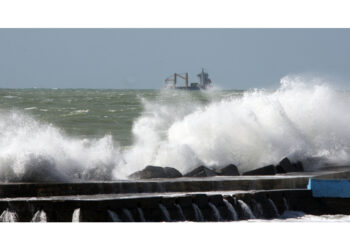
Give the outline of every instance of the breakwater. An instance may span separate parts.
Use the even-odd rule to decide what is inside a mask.
[[[326,213],[333,213],[337,212],[320,199],[313,198],[310,190],[276,190],[278,191],[228,192],[221,194],[214,193],[162,194],[149,194],[129,196],[96,195],[92,196],[74,196],[23,198],[0,199],[0,208],[2,212],[1,221],[10,221],[29,222],[33,221],[62,222],[159,222],[194,221],[198,222],[207,221],[234,221],[252,219],[269,219],[276,218],[288,210],[302,211],[309,214],[320,215]]]
[[[234,221],[252,219],[268,219],[277,218],[286,211],[293,210],[315,215],[342,213],[349,213],[346,206],[339,210],[339,204],[345,202],[341,199],[315,198],[307,187],[309,178],[318,176],[322,172],[299,173],[270,176],[223,176],[192,178],[185,177],[173,179],[165,179],[143,180],[111,182],[69,183],[28,183],[6,184],[0,185],[0,199],[1,221],[38,222],[144,222],[209,221]],[[331,173],[333,171],[323,171],[322,174]]]

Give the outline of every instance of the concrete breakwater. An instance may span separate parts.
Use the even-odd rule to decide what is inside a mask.
[[[220,169],[213,170],[203,166],[197,168],[188,173],[184,176],[175,169],[167,167],[147,166],[144,170],[136,172],[129,177],[133,180],[108,181],[48,182],[8,183],[0,184],[0,198],[25,197],[58,196],[83,195],[110,194],[131,194],[146,193],[179,192],[185,193],[192,192],[226,191],[239,190],[265,190],[288,189],[301,189],[306,188],[309,178],[316,176],[322,173],[331,173],[335,171],[307,172],[303,172],[302,164],[298,167],[299,163],[293,164],[285,157],[277,167],[271,165],[247,172],[240,175],[235,165],[231,164]]]
[[[153,222],[168,221],[231,221],[251,219],[268,219],[277,218],[287,210],[296,210],[315,215],[339,213],[338,204],[345,201],[337,199],[314,198],[311,191],[307,189],[309,178],[324,174],[335,173],[329,171],[294,173],[271,176],[219,176],[194,178],[184,177],[173,179],[161,179],[109,182],[65,183],[28,183],[6,184],[0,185],[0,220],[26,222],[34,221],[63,222]],[[344,209],[348,206],[344,206],[342,213],[349,213],[350,209]]]
[[[275,218],[288,209],[314,214],[332,213],[332,209],[319,200],[313,198],[310,190],[279,190],[277,191],[233,192],[225,192],[221,194],[209,192],[205,194],[203,193],[147,194],[130,196],[126,195],[116,197],[109,195],[82,196],[40,197],[28,199],[24,198],[0,199],[1,220],[5,222],[17,221],[22,222],[38,221],[57,222],[138,222],[207,221],[230,221],[252,219],[268,219]]]
[[[204,177],[189,177],[161,178],[107,182],[53,183],[16,183],[0,184],[0,221],[7,222],[100,222],[132,222],[213,221],[231,221],[253,219],[266,219],[279,218],[286,210],[294,210],[315,215],[343,213],[350,213],[349,205],[342,199],[315,198],[307,188],[310,178],[327,175],[347,176],[348,167],[343,167],[314,172],[294,172],[271,175],[218,176]]]
[[[160,179],[110,182],[95,182],[73,183],[32,183],[0,184],[0,198],[58,196],[85,195],[110,194],[129,194],[175,192],[180,192],[184,193],[191,192],[230,191],[235,190],[263,190],[286,189],[302,189],[306,188],[309,178],[316,173],[302,174],[304,175],[256,176],[218,177],[190,178],[185,177],[174,179]]]

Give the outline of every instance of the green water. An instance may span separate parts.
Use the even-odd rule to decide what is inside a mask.
[[[223,91],[219,90],[201,91],[159,90],[100,90],[72,89],[0,89],[0,180],[21,180],[34,169],[41,173],[41,167],[45,166],[53,178],[59,173],[63,179],[83,179],[106,180],[124,178],[148,165],[176,167],[183,174],[200,165],[211,166],[224,166],[234,163],[242,172],[270,164],[276,164],[287,155],[292,161],[313,157],[325,159],[330,162],[346,163],[350,160],[349,127],[350,116],[348,110],[350,103],[349,94],[333,90],[326,86],[310,86],[291,83],[273,91],[252,91],[244,94],[240,91]],[[9,178],[6,173],[12,173]]]
[[[131,145],[132,141],[132,129],[133,123],[144,111],[144,107],[143,100],[158,102],[160,106],[163,104],[178,105],[184,102],[191,106],[201,103],[207,103],[212,97],[201,91],[173,91],[145,90],[96,90],[74,89],[0,89],[0,109],[4,111],[16,110],[33,116],[38,121],[51,124],[61,129],[66,135],[82,138],[100,138],[107,134],[112,135],[114,140],[118,142],[122,146]],[[213,97],[220,98],[230,93],[218,91]]]

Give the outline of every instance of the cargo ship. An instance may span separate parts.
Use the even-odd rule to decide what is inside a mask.
[[[198,74],[199,82],[191,83],[189,86],[189,82],[188,73],[175,73],[167,78],[165,79],[166,87],[167,88],[171,89],[188,90],[203,90],[208,89],[212,87],[212,83],[209,77],[208,73],[206,73],[203,68],[201,72],[201,73]],[[177,86],[177,80],[182,78],[185,82],[185,86]]]

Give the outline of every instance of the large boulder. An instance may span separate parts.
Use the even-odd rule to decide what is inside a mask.
[[[275,175],[276,173],[276,169],[274,165],[269,165],[261,168],[259,168],[243,173],[243,175]]]
[[[281,173],[296,172],[297,170],[295,166],[295,164],[294,166],[286,156],[285,158],[281,160],[279,164],[277,165],[276,169],[277,173]]]
[[[184,175],[187,177],[206,177],[215,176],[217,175],[216,172],[204,166],[201,166],[196,168],[190,172]]]
[[[175,178],[182,177],[182,174],[177,170],[173,168],[168,167],[150,166],[145,166],[147,167],[140,171],[138,171],[130,175],[129,178],[136,179],[141,179],[160,178]]]
[[[293,164],[295,168],[295,169],[297,172],[301,172],[304,171],[303,165],[302,162],[299,161],[297,162],[294,164]]]
[[[164,178],[175,178],[182,177],[182,175],[177,169],[169,167],[164,167],[163,170],[164,168],[164,173],[166,177]]]
[[[218,169],[215,171],[218,175],[229,176],[238,176],[240,175],[237,167],[233,164],[230,164],[220,169]]]

